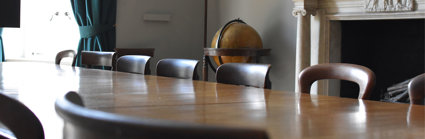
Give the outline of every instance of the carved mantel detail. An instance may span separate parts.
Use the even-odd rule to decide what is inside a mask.
[[[413,0],[365,0],[365,8],[367,12],[398,12],[409,11],[413,11],[414,5],[414,4]]]

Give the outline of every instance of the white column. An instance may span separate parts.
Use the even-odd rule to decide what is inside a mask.
[[[299,93],[300,89],[298,86],[298,81],[299,73],[305,68],[309,66],[310,66],[311,40],[310,34],[311,28],[310,29],[311,23],[311,13],[304,9],[294,9],[292,14],[298,18],[297,22],[297,30],[296,51],[296,55],[295,76],[295,91]]]

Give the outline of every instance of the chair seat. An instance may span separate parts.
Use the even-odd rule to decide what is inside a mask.
[[[83,102],[80,96],[75,92],[69,92],[62,97],[58,98],[55,104],[55,108],[58,115],[64,119],[64,138],[71,139],[89,138],[92,139],[114,139],[121,138],[119,139],[152,138],[174,138],[197,139],[201,138],[216,139],[228,138],[237,139],[253,138],[254,139],[265,139],[269,137],[264,130],[241,128],[235,128],[212,126],[184,123],[180,123],[171,121],[140,118],[131,117],[93,110],[84,108]]]
[[[150,67],[149,65],[151,57],[150,56],[132,55],[126,55],[121,57],[117,60],[116,69],[118,71],[127,72],[141,74],[150,74]]]
[[[113,70],[116,70],[117,67],[116,66],[117,61],[121,56],[130,55],[141,55],[153,57],[154,56],[154,52],[155,48],[115,48],[115,52],[112,58],[112,64]]]
[[[86,66],[90,68],[96,66],[101,66],[112,67],[112,57],[114,53],[115,52],[109,52],[91,51],[82,51],[81,54],[81,59],[82,57],[81,64]]]
[[[9,129],[13,133],[16,138],[21,139],[44,139],[44,132],[43,127],[41,123],[34,113],[23,104],[16,100],[5,95],[0,93],[0,111],[2,112],[0,116],[0,122]],[[2,135],[0,135],[1,139]]]
[[[159,61],[158,62],[156,68],[156,72],[158,76],[172,77],[186,79],[190,79],[197,80],[199,79],[199,75],[197,73],[197,66],[199,62],[198,60],[184,59],[174,59],[168,58],[170,59],[163,59]]]
[[[76,52],[73,50],[64,50],[59,52],[58,52],[55,58],[55,64],[59,65],[64,58],[70,57],[74,60],[72,60],[72,64],[70,65],[75,66],[76,56]]]
[[[306,68],[300,73],[299,78],[299,87],[302,93],[310,93],[310,89],[313,82],[323,79],[337,79],[350,81],[358,84],[360,89],[358,99],[370,99],[370,95],[373,90],[375,83],[375,75],[373,71],[366,67],[359,65],[343,63],[328,63],[326,64],[320,64],[311,66]]]
[[[261,64],[241,63],[226,63],[217,68],[216,79],[218,83],[234,84],[239,85],[243,85],[264,88],[271,89],[271,82],[269,78],[269,74],[271,66],[270,64]]]
[[[409,95],[410,103],[413,104],[425,105],[425,73],[422,74],[415,77],[410,81],[408,85]]]

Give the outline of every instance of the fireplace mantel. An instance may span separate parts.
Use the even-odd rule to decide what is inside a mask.
[[[301,70],[309,66],[322,63],[339,62],[338,52],[340,48],[340,26],[339,22],[335,22],[333,21],[350,20],[380,20],[413,19],[425,19],[425,0],[401,0],[404,5],[398,7],[402,8],[390,8],[386,9],[381,7],[393,7],[383,4],[390,0],[293,0],[295,6],[292,14],[298,18],[297,31],[296,67],[295,87],[297,92],[299,91],[298,84],[298,76]],[[326,95],[340,95],[338,94],[328,94],[329,90],[329,83],[326,81],[321,81],[312,86],[311,92]],[[375,5],[370,5],[370,3],[375,3]],[[371,7],[375,6],[375,9],[371,9]],[[365,4],[369,2],[369,6]]]

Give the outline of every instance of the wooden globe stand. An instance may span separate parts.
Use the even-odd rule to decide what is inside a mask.
[[[270,55],[270,53],[271,49],[257,48],[204,48],[203,67],[203,79],[204,81],[208,81],[208,66],[210,65],[214,72],[217,70],[212,66],[212,62],[209,60],[209,56],[249,56],[254,58],[254,62],[257,63],[259,62],[259,57],[261,56],[265,56]]]

